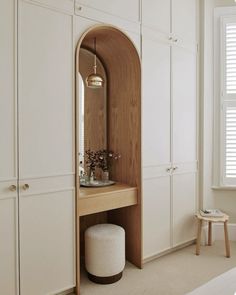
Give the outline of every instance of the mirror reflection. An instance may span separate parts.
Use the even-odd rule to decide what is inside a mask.
[[[107,92],[106,88],[107,82],[106,73],[104,68],[101,62],[98,57],[96,61],[97,67],[97,71],[104,79],[104,87],[98,88],[88,88],[86,82],[86,78],[90,75],[94,65],[94,54],[87,49],[81,48],[79,54],[79,76],[78,87],[79,91],[78,95],[79,105],[79,151],[80,171],[86,172],[87,168],[84,162],[84,156],[86,151],[90,150],[95,151],[100,150],[107,149]]]

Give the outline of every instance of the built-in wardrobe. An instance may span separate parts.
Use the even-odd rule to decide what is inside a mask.
[[[2,0],[0,7],[0,146],[0,293],[6,295],[35,295],[58,294],[71,291],[76,287],[79,295],[79,269],[83,262],[83,233],[86,227],[97,222],[110,221],[124,226],[128,234],[127,258],[140,268],[144,262],[195,240],[194,214],[198,204],[198,185],[197,120],[198,116],[197,75],[197,19],[198,1],[192,0],[148,0],[112,1],[64,0]],[[127,58],[133,59],[133,51],[139,54],[142,80],[136,79],[139,100],[135,100],[128,90],[130,106],[137,108],[136,115],[128,118],[135,128],[135,141],[127,132],[125,139],[130,136],[129,145],[135,144],[137,157],[125,157],[124,143],[122,149],[123,157],[132,165],[135,178],[122,170],[124,175],[112,174],[125,185],[118,190],[119,206],[106,202],[105,196],[99,195],[99,205],[103,212],[99,215],[85,214],[94,212],[93,204],[85,209],[79,184],[78,161],[78,98],[76,92],[76,80],[79,68],[76,62],[76,50],[81,44],[85,47],[89,39],[100,34],[106,42],[105,34],[98,27],[107,25],[109,34],[111,26],[115,32],[109,41],[122,50],[122,46],[129,46]],[[114,111],[118,111],[122,101],[113,101]],[[101,55],[101,60],[107,67],[110,61]],[[138,69],[138,57],[136,63]]]
[[[7,1],[1,1],[0,7],[1,30],[1,79],[0,94],[1,98],[0,116],[1,120],[0,129],[1,145],[0,186],[1,190],[0,197],[0,293],[6,295],[25,294],[56,294],[75,286],[75,171],[75,153],[74,92],[73,88],[74,80],[73,69],[74,65],[73,36],[73,19],[71,15],[62,11],[67,9],[62,4],[55,9],[48,8],[44,2],[36,3],[32,1]]]
[[[198,104],[197,76],[198,70],[198,32],[197,27],[198,1],[192,0],[180,0],[154,1],[142,1],[142,73],[143,99],[142,120],[143,124],[142,135],[143,209],[143,231],[144,259],[148,260],[155,257],[164,252],[189,242],[195,238],[195,225],[194,214],[198,206],[198,144],[197,140]]]

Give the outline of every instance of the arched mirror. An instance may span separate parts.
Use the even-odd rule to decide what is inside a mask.
[[[90,150],[95,151],[105,149],[107,148],[107,81],[106,72],[102,63],[98,57],[97,60],[97,72],[103,77],[104,81],[104,86],[97,88],[91,88],[87,86],[86,80],[89,75],[93,72],[94,60],[94,53],[84,48],[80,48],[79,55],[79,77],[78,81],[79,97],[79,152],[80,172],[86,170],[86,166],[84,162],[84,155],[86,151]]]

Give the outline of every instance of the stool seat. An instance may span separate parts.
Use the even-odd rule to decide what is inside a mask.
[[[228,233],[228,229],[227,225],[229,217],[227,214],[223,213],[223,216],[219,217],[206,216],[202,216],[199,212],[195,215],[198,221],[197,241],[196,246],[196,255],[200,255],[201,234],[203,220],[204,221],[207,222],[208,222],[208,246],[211,246],[212,244],[212,223],[217,222],[219,223],[220,222],[224,223],[224,233],[225,239],[226,257],[229,258],[230,256],[230,247]]]
[[[228,221],[229,217],[229,216],[223,213],[223,216],[219,217],[205,216],[203,216],[199,213],[198,212],[195,216],[199,219],[209,222],[223,222]]]

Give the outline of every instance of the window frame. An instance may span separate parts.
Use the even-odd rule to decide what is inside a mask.
[[[236,23],[236,6],[232,7],[218,7],[214,9],[214,50],[214,70],[213,68],[214,76],[214,115],[213,148],[213,183],[212,188],[217,189],[236,189],[236,178],[232,178],[226,177],[226,123],[226,114],[227,106],[236,105],[236,94],[226,94],[226,74],[225,58],[226,54],[225,45],[225,27],[226,23],[232,22]]]

